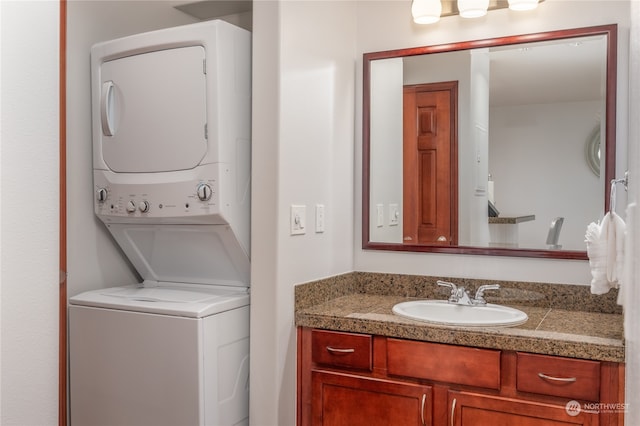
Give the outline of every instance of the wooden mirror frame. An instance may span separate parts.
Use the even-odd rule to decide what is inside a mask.
[[[617,24],[552,31],[479,40],[367,53],[363,54],[363,122],[362,137],[363,147],[362,218],[362,248],[366,250],[377,250],[482,255],[584,260],[588,259],[586,251],[564,250],[554,250],[465,246],[439,246],[378,242],[370,242],[370,106],[371,62],[375,60],[412,56],[509,45],[524,43],[547,41],[578,37],[601,35],[607,35],[606,73],[605,156],[605,164],[604,211],[609,209],[610,201],[609,182],[615,178],[616,150],[616,101],[617,79]]]

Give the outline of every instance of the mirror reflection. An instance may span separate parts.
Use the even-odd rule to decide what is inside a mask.
[[[548,34],[483,41],[476,48],[442,47],[406,50],[365,54],[364,144],[365,148],[365,189],[364,221],[364,247],[369,248],[554,257],[586,258],[584,236],[587,225],[602,214],[607,203],[606,183],[614,174],[614,111],[606,109],[615,97],[615,77],[609,68],[612,26]],[[514,42],[535,38],[533,42]]]

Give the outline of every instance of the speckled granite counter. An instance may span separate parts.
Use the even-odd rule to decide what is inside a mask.
[[[371,334],[417,340],[496,349],[511,350],[605,361],[624,362],[623,320],[620,307],[616,303],[617,291],[601,296],[590,295],[589,286],[479,280],[356,272],[295,286],[295,318],[297,326]],[[529,320],[520,326],[504,328],[491,327],[469,328],[433,325],[396,316],[391,311],[394,304],[415,298],[446,299],[449,291],[436,285],[438,279],[451,281],[472,290],[483,284],[498,283],[502,288],[495,297],[486,293],[486,301],[515,307],[527,313]]]
[[[535,220],[535,215],[503,215],[505,216],[492,217],[488,217],[488,224],[516,224],[524,222],[531,221]]]

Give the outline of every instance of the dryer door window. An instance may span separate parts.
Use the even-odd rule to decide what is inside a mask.
[[[102,154],[107,167],[116,172],[159,172],[190,169],[196,167],[204,157],[207,149],[206,128],[206,108],[205,51],[200,45],[152,52],[121,58],[103,63],[101,67],[100,88],[99,92],[102,148]]]

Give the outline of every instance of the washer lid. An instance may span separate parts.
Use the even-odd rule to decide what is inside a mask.
[[[248,305],[249,301],[249,295],[247,289],[236,289],[228,287],[208,286],[197,286],[175,283],[169,283],[151,287],[143,287],[136,285],[109,288],[89,291],[70,298],[70,305],[84,306],[169,315],[196,318],[200,318]]]
[[[163,283],[184,283],[244,287],[250,287],[250,263],[248,255],[242,248],[229,225],[226,225],[107,224],[107,227],[143,279]]]

